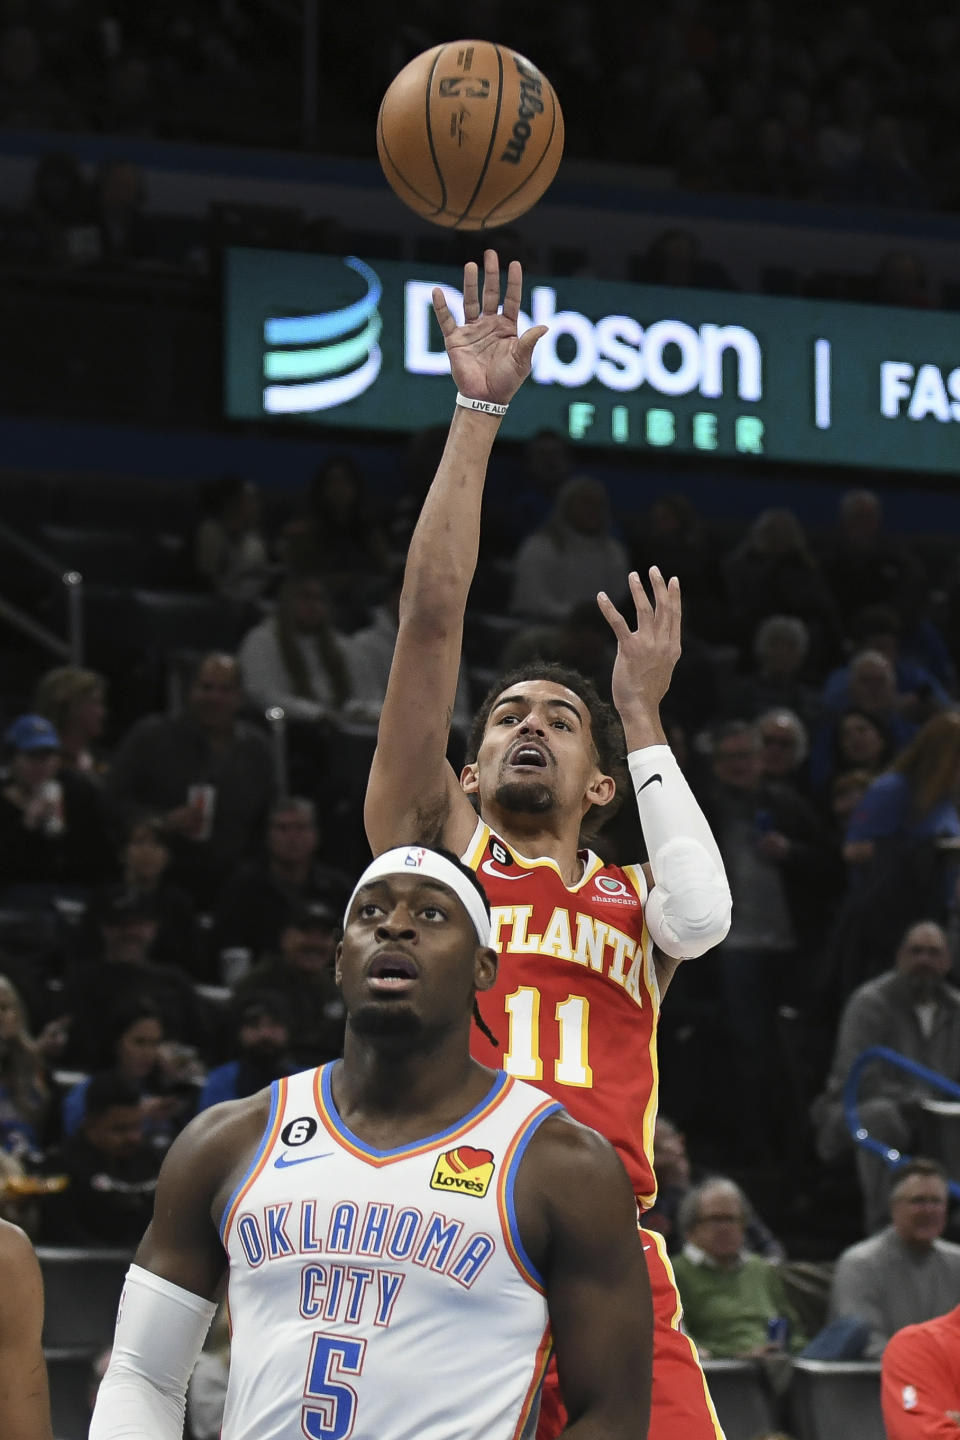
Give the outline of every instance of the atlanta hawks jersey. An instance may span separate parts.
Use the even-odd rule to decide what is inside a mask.
[[[629,1174],[641,1209],[651,1207],[657,1193],[651,1152],[658,1090],[656,1047],[659,995],[651,941],[642,916],[647,887],[640,867],[606,866],[592,851],[582,851],[583,873],[577,884],[567,888],[555,862],[548,857],[532,860],[519,856],[481,820],[462,861],[476,871],[489,899],[500,967],[495,987],[480,998],[481,1015],[501,1045],[500,1063],[508,1073],[533,1084],[561,1101],[574,1118],[598,1130],[615,1146]],[[490,1041],[474,1027],[471,1045],[475,1058],[490,1064]]]
[[[391,1151],[374,1149],[350,1132],[338,1115],[331,1094],[332,1064],[275,1082],[269,1119],[259,1150],[223,1214],[221,1234],[229,1263],[228,1301],[232,1328],[231,1365],[221,1440],[464,1440],[518,1440],[534,1434],[542,1379],[552,1348],[542,1280],[525,1251],[514,1212],[514,1183],[529,1140],[543,1120],[563,1107],[500,1071],[483,1101],[453,1128]]]

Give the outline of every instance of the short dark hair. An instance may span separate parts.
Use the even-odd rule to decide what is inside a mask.
[[[592,738],[601,770],[615,780],[618,796],[622,795],[628,781],[625,762],[626,744],[621,721],[615,709],[600,696],[593,681],[571,666],[535,658],[506,672],[495,681],[481,702],[474,719],[468,743],[467,760],[475,762],[495,700],[507,689],[525,681],[542,680],[564,687],[576,694],[586,707],[590,717]],[[607,807],[607,814],[612,814],[615,807]]]
[[[85,1114],[87,1119],[93,1119],[114,1108],[139,1108],[141,1096],[134,1082],[122,1075],[115,1072],[107,1072],[93,1076],[87,1088],[85,1099]]]
[[[891,1202],[895,1197],[897,1192],[906,1181],[917,1176],[925,1178],[935,1178],[941,1181],[944,1185],[948,1187],[949,1181],[946,1169],[938,1161],[924,1157],[915,1157],[894,1172],[891,1180],[889,1196]]]

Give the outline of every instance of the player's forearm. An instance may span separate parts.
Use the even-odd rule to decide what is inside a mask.
[[[668,743],[662,724],[658,704],[637,701],[628,706],[624,705],[619,712],[624,731],[627,753],[654,745]]]
[[[400,624],[427,625],[434,633],[460,627],[478,555],[482,496],[489,458],[500,423],[498,417],[471,412],[457,406],[440,464],[425,500],[409,546],[400,605]]]

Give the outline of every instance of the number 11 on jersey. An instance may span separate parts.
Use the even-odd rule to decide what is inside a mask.
[[[535,987],[522,986],[504,998],[509,1022],[509,1044],[503,1063],[504,1071],[517,1078],[535,1083],[543,1077],[543,1063],[540,1052],[541,994]],[[571,995],[555,1006],[554,1018],[559,1028],[558,1058],[554,1063],[554,1079],[556,1083],[583,1088],[592,1088],[593,1078],[588,1056],[589,1001],[583,996]]]

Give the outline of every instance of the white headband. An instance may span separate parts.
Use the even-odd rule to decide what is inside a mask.
[[[397,847],[383,853],[372,861],[362,874],[348,901],[344,915],[344,929],[347,924],[351,908],[360,888],[386,876],[415,871],[441,883],[454,892],[466,911],[476,931],[480,946],[493,948],[490,917],[476,888],[456,866],[444,857],[432,850],[420,847]]]

